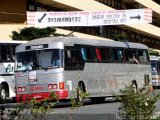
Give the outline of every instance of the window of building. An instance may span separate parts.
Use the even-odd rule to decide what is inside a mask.
[[[64,11],[64,10],[54,7],[53,7],[50,5],[46,5],[39,2],[37,2],[33,0],[28,0],[27,3],[28,1],[27,6],[27,10],[30,11]]]

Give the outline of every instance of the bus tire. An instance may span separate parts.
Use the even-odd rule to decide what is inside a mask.
[[[131,86],[135,92],[136,94],[138,91],[138,87],[136,81],[132,81]]]
[[[8,92],[3,84],[1,84],[0,87],[0,103],[5,103],[6,101],[6,99]]]
[[[81,95],[84,91],[85,92],[84,84],[81,82],[78,84],[77,93],[77,99],[76,97],[77,102],[83,102]]]

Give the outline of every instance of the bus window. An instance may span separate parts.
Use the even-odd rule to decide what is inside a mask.
[[[57,49],[54,49],[50,50],[46,50],[32,51],[28,51],[24,53],[23,52],[16,55],[17,61],[17,70],[24,70],[24,67],[22,67],[27,65],[25,64],[31,64],[32,68],[32,70],[36,70],[40,69],[47,68],[62,67],[63,65],[63,50]]]
[[[134,49],[127,49],[126,48],[125,53],[126,62],[134,64],[137,63],[135,64],[139,63],[139,60],[137,51]]]
[[[110,49],[109,48],[105,48],[97,47],[96,49],[97,59],[101,62],[111,61],[110,60]]]
[[[73,48],[67,48],[65,51],[65,69],[69,70],[82,69],[83,69],[84,63],[83,63],[79,49],[77,48],[71,47]]]
[[[56,67],[54,66],[58,67],[62,67],[63,60],[62,62],[63,58],[62,60],[63,56],[63,50],[55,50],[52,52],[52,56],[51,60],[52,66]]]
[[[82,56],[85,61],[95,61],[96,59],[95,53],[96,55],[95,47],[84,47],[82,48],[81,49]]]
[[[49,50],[46,51],[42,50],[43,51],[38,51],[39,61],[39,66],[43,68],[51,67],[51,58],[52,54],[51,50],[47,51]]]
[[[96,48],[96,52],[98,60],[101,62],[102,62],[102,54],[100,53],[102,53],[100,49],[98,48]]]
[[[151,63],[152,71],[157,71],[157,61],[155,60],[151,60]]]
[[[149,63],[149,59],[147,51],[141,50],[136,51],[138,52],[138,55],[140,63]]]
[[[42,68],[47,68],[62,67],[63,65],[63,50],[57,49],[54,49],[50,50],[44,50],[38,51],[39,63],[38,63],[41,69]]]
[[[16,70],[19,71],[31,70],[35,70],[37,68],[35,67],[37,64],[37,58],[36,51],[30,51],[23,53],[24,52],[17,54],[16,58],[17,56],[17,66]]]
[[[81,48],[81,51],[83,59],[86,60],[86,49],[85,48]]]
[[[1,61],[11,61],[9,54],[9,45],[2,44],[0,47],[1,51],[0,49],[1,53]],[[3,51],[3,52],[2,53],[2,51]]]
[[[16,60],[15,59],[14,55],[15,56],[14,50],[15,52],[15,47],[16,45],[11,44],[13,45],[9,44],[1,44],[0,47],[0,61],[9,62]],[[2,53],[2,51],[3,51],[3,52]]]
[[[118,48],[113,48],[112,51],[112,57],[113,61],[115,61],[118,62],[116,61],[122,62],[124,57],[123,52],[123,50]]]
[[[160,61],[158,61],[157,64],[157,72],[160,72]]]

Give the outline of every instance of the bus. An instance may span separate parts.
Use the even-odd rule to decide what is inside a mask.
[[[152,75],[152,86],[155,88],[160,86],[160,56],[150,56],[151,65]]]
[[[14,72],[15,55],[15,48],[16,46],[26,42],[27,41],[14,41],[16,40],[9,41],[1,40],[0,43],[0,103],[2,103],[6,102],[7,99],[15,98],[15,89]]]
[[[146,86],[150,86],[151,74],[151,67],[148,52],[148,47],[140,43],[124,42],[109,40],[101,40],[89,39],[70,37],[48,37],[44,38],[36,39],[20,45],[16,47],[15,75],[16,87],[16,101],[19,102],[24,101],[27,99],[36,98],[34,99],[41,100],[50,97],[50,92],[57,94],[60,100],[65,100],[70,98],[78,86],[77,94],[76,98],[78,99],[81,97],[79,92],[85,92],[89,93],[89,97],[93,102],[98,101],[104,101],[106,97],[110,97],[114,94],[121,95],[121,90],[123,90],[126,85],[132,85],[135,90],[141,89]],[[139,63],[135,62],[134,59],[138,59]]]

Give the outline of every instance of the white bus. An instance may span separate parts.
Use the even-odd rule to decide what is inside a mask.
[[[157,56],[150,56],[151,67],[152,71],[152,85],[155,89],[155,87],[159,87],[160,85],[160,55],[159,57]]]
[[[7,98],[11,98],[15,97],[15,89],[14,72],[15,55],[15,48],[16,46],[22,44],[20,43],[24,43],[27,41],[2,41],[1,39],[0,44],[0,103],[5,103]]]
[[[78,38],[52,37],[48,37],[46,38],[36,39],[16,47],[16,69],[15,73],[16,87],[17,92],[16,97],[17,102],[24,101],[29,98],[35,98],[39,100],[50,96],[50,92],[52,91],[58,95],[60,99],[69,99],[73,94],[73,92],[77,86],[84,92],[88,92],[90,97],[92,101],[104,101],[105,97],[112,96],[114,92],[116,94],[121,94],[120,90],[124,89],[126,85],[133,85],[135,89],[142,88],[150,85],[151,75],[151,67],[148,52],[148,47],[142,44],[136,43],[126,42],[122,42],[110,40],[105,40],[83,39]],[[136,63],[133,59],[136,59],[140,62]],[[77,98],[80,97],[78,92]]]

